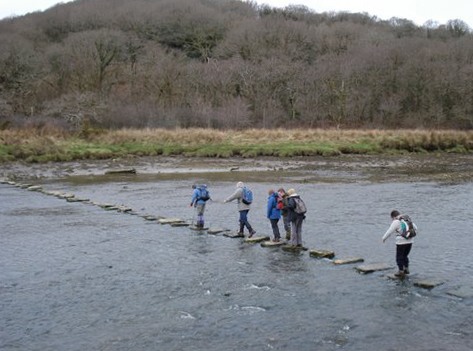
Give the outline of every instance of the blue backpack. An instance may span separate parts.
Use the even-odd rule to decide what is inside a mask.
[[[210,199],[210,195],[208,190],[206,186],[205,185],[201,185],[203,186],[198,187],[199,192],[199,196],[197,200],[209,201],[208,200]]]
[[[251,190],[252,189],[246,188],[248,187],[243,187],[242,200],[243,203],[247,205],[249,205],[252,203],[253,199],[253,194]]]

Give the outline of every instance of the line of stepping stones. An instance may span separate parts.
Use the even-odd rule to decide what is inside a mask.
[[[306,247],[295,247],[282,240],[278,242],[271,241],[269,236],[255,236],[243,238],[245,243],[254,244],[259,243],[263,247],[280,247],[285,251],[300,253],[308,250],[311,257],[330,260],[335,265],[346,265],[359,263],[363,263],[364,259],[360,257],[351,257],[340,259],[335,259],[335,251],[319,249],[309,249]],[[0,179],[0,184],[6,184],[31,191],[35,191],[71,202],[79,202],[91,204],[102,208],[108,211],[116,211],[132,215],[138,215],[132,208],[122,205],[118,205],[103,203],[98,203],[85,198],[80,198],[71,193],[66,193],[59,191],[53,191],[45,190],[42,186],[29,184],[19,183],[7,180]],[[160,224],[175,227],[188,227],[193,230],[213,235],[223,233],[223,236],[231,238],[241,238],[241,236],[228,229],[222,228],[198,228],[194,226],[182,219],[148,215],[139,215],[139,216],[148,221],[155,221]],[[362,274],[366,274],[380,271],[391,270],[394,266],[383,263],[372,263],[370,264],[363,264],[355,266],[355,270]],[[425,289],[431,289],[440,285],[444,284],[444,281],[433,279],[423,279],[413,278],[413,285]],[[447,294],[461,298],[473,298],[473,288],[464,287],[460,287],[446,292]],[[388,274],[387,277],[394,280],[400,280],[393,274]]]

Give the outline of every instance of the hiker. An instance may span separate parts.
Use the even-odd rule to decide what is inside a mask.
[[[281,211],[281,214],[283,219],[283,223],[286,234],[286,240],[290,240],[291,238],[291,226],[288,215],[287,202],[288,195],[284,189],[285,188],[281,188],[279,189],[278,190],[278,207]]]
[[[383,244],[392,234],[396,233],[396,261],[398,268],[398,272],[394,275],[398,277],[403,277],[409,273],[409,260],[408,256],[412,248],[413,238],[406,238],[401,235],[402,231],[401,215],[399,211],[393,210],[390,215],[392,220],[392,222],[390,226],[382,238]],[[413,223],[415,230],[418,228]]]
[[[279,194],[272,189],[271,188],[268,192],[267,213],[267,217],[270,221],[274,237],[272,241],[275,242],[279,242],[281,237],[280,238],[280,233],[278,223],[281,216],[281,211],[278,207],[278,202]]]
[[[305,204],[293,188],[287,191],[288,197],[288,202],[287,206],[288,212],[288,219],[291,224],[291,246],[298,247],[302,247],[302,225],[303,221],[306,217],[305,215],[306,211]]]
[[[232,201],[237,200],[239,215],[239,222],[240,228],[239,226],[238,236],[244,237],[244,231],[245,225],[248,230],[250,238],[257,232],[253,229],[248,220],[248,213],[250,209],[251,205],[252,198],[250,199],[244,199],[245,195],[247,196],[248,192],[252,194],[250,190],[246,188],[243,182],[238,182],[236,186],[236,190],[231,196],[224,200],[224,204]]]
[[[195,184],[191,187],[194,189],[193,192],[190,207],[195,207],[197,215],[197,219],[196,228],[204,228],[204,215],[206,202],[210,199],[210,194],[207,188],[207,185],[204,184],[199,186]]]

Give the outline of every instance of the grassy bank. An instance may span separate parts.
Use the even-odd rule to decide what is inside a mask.
[[[68,161],[84,159],[99,159],[123,157],[131,155],[143,156],[166,155],[180,155],[202,157],[228,157],[239,156],[246,157],[269,156],[285,157],[296,156],[334,156],[342,154],[376,154],[442,152],[469,153],[473,151],[473,131],[464,132],[460,131],[392,130],[324,130],[319,129],[307,130],[260,130],[224,131],[208,129],[177,129],[173,130],[155,129],[129,129],[113,131],[91,131],[81,136],[56,130],[29,129],[15,130],[0,130],[0,162],[22,160],[29,162]]]

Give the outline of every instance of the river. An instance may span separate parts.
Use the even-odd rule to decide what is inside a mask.
[[[473,224],[473,180],[442,182],[436,177],[411,180],[385,177],[379,182],[348,169],[314,171],[304,166],[297,169],[251,169],[252,161],[245,161],[240,169],[230,173],[221,170],[140,172],[128,175],[73,174],[30,179],[32,183],[94,201],[131,207],[135,214],[106,210],[91,203],[73,202],[6,184],[0,184],[0,350],[273,350],[374,350],[440,350],[471,351],[473,347],[473,295],[460,297],[450,294],[460,288],[472,292],[473,244],[471,237]],[[308,214],[303,226],[304,246],[335,251],[336,258],[361,257],[368,263],[389,263],[393,270],[359,275],[352,265],[334,265],[331,260],[312,258],[307,251],[297,254],[225,237],[192,231],[187,227],[172,227],[143,219],[145,215],[179,217],[190,222],[194,220],[194,211],[189,205],[193,182],[208,183],[213,200],[206,208],[206,226],[238,229],[236,203],[222,203],[233,191],[238,180],[247,182],[256,196],[248,217],[259,235],[271,235],[270,225],[265,216],[267,192],[269,188],[295,188],[307,204]],[[393,237],[383,244],[381,238],[390,223],[389,212],[396,208],[410,215],[420,229],[411,253],[411,277],[403,281],[389,280],[385,274],[395,270],[395,247]],[[423,289],[413,284],[416,278],[437,280],[443,283],[432,289]]]

